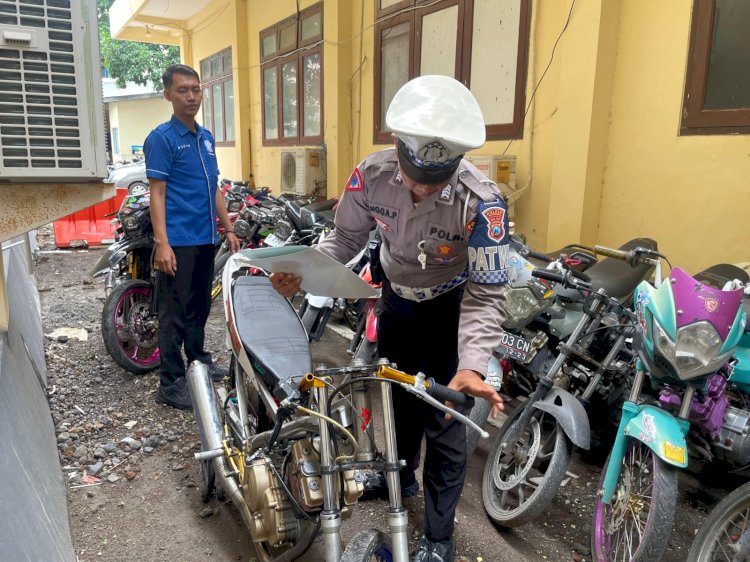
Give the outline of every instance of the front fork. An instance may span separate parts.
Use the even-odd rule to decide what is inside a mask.
[[[646,374],[640,368],[636,374],[629,398],[622,406],[622,415],[605,473],[601,494],[601,501],[605,504],[611,504],[621,474],[622,462],[625,456],[629,439],[637,439],[653,450],[655,454],[670,464],[681,467],[687,466],[687,454],[685,444],[685,438],[690,426],[688,417],[694,393],[692,385],[687,387],[677,419],[662,410],[637,404],[637,400]],[[631,429],[634,421],[647,408],[654,414],[660,414],[655,420],[656,426],[652,435],[647,432],[635,432]],[[682,463],[668,456],[663,447],[658,446],[673,441],[683,445],[684,458]]]
[[[385,472],[389,493],[389,506],[387,514],[387,520],[391,536],[393,562],[408,562],[408,517],[406,509],[402,506],[399,473],[401,466],[397,453],[395,425],[391,387],[389,383],[383,383],[381,394],[384,426],[385,456]],[[338,503],[338,495],[335,480],[336,469],[334,462],[331,434],[327,422],[321,418],[320,423],[321,446],[320,451],[321,470],[323,481],[323,510],[320,517],[326,556],[326,562],[340,562],[342,556],[341,515]],[[328,405],[329,388],[325,386],[315,387],[316,397],[320,413],[325,416],[329,416]]]

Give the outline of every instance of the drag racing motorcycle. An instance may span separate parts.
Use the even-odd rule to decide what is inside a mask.
[[[160,362],[158,342],[158,322],[153,291],[155,271],[152,266],[155,247],[150,212],[150,192],[125,197],[115,219],[119,224],[116,229],[115,240],[89,272],[93,278],[105,276],[105,300],[102,315],[102,335],[107,352],[117,364],[133,374],[143,374],[156,368]]]
[[[398,472],[403,462],[398,459],[390,384],[397,384],[465,423],[471,423],[461,412],[448,408],[440,401],[449,400],[459,408],[470,407],[472,399],[420,375],[413,376],[396,370],[385,358],[377,364],[313,369],[307,335],[291,304],[274,290],[266,277],[243,275],[243,256],[252,249],[232,256],[224,269],[223,298],[227,324],[227,342],[232,354],[228,388],[213,385],[205,365],[195,362],[188,368],[187,379],[203,450],[195,455],[202,465],[206,496],[217,487],[233,501],[248,528],[261,561],[293,560],[303,555],[320,530],[326,562],[355,562],[376,559],[408,562],[407,513],[401,502]],[[341,537],[341,521],[350,516],[363,490],[362,472],[365,468],[385,471],[390,493],[387,517],[390,534],[374,529],[360,531],[344,549]],[[373,384],[381,384],[385,452],[374,459],[361,460],[359,444],[351,430],[353,425],[372,425],[374,412],[356,409],[352,393],[362,384],[369,390]]]
[[[717,265],[694,277],[676,266],[661,283],[660,262],[652,256],[636,256],[625,253],[609,252],[611,256],[626,260],[655,263],[657,273],[654,285],[643,281],[635,291],[637,322],[633,343],[638,355],[637,369],[629,396],[622,406],[622,414],[614,443],[598,489],[592,529],[592,555],[595,560],[656,561],[663,555],[672,526],[678,493],[678,470],[694,463],[714,463],[721,467],[720,473],[745,472],[750,464],[750,411],[750,336],[747,331],[743,286],[749,281],[745,271],[727,264]],[[726,283],[716,283],[722,276]],[[650,384],[643,387],[647,376]]]

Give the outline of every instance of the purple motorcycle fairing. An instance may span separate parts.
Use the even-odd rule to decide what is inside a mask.
[[[700,321],[707,321],[715,327],[721,339],[725,341],[734,323],[743,295],[742,289],[723,291],[703,284],[697,281],[679,267],[675,267],[669,275],[676,316],[676,323],[677,329]]]

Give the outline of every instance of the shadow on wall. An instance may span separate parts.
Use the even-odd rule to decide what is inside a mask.
[[[7,332],[0,332],[0,441],[4,446],[0,457],[0,551],[3,559],[24,562],[52,561],[75,562],[76,558],[70,533],[65,489],[58,457],[54,427],[46,398],[46,382],[47,376],[38,293],[32,272],[31,253],[32,237],[27,234],[3,243],[3,261],[9,307],[9,327]]]

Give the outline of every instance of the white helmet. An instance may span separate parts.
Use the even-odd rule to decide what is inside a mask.
[[[397,91],[386,113],[386,124],[399,140],[397,144],[399,161],[402,170],[410,178],[421,183],[433,184],[448,180],[457,168],[464,153],[469,150],[481,147],[486,139],[484,120],[478,102],[465,86],[453,78],[439,75],[428,75],[415,78],[408,82]]]

